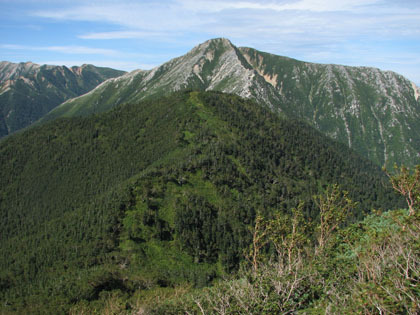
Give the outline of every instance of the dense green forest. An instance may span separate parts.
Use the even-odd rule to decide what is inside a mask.
[[[147,308],[150,313],[183,313],[182,308],[206,307],[204,295],[191,298],[191,293],[211,285],[210,294],[218,294],[215,290],[227,290],[220,278],[243,273],[252,254],[256,227],[294,217],[297,212],[305,229],[305,244],[317,244],[317,225],[322,219],[319,203],[322,195],[334,187],[352,201],[348,214],[340,223],[340,227],[351,224],[350,231],[373,209],[378,211],[398,208],[404,205],[381,170],[343,145],[332,141],[301,121],[282,119],[262,106],[234,95],[186,91],[136,104],[125,104],[103,114],[82,118],[60,119],[22,132],[0,141],[0,230],[2,236],[0,242],[0,313],[89,313],[110,311],[115,306],[117,314]],[[350,253],[329,248],[331,255],[301,255],[307,257],[317,256],[309,264],[318,264],[321,281],[333,268],[332,264],[353,264],[352,260],[341,261],[341,256]],[[322,288],[301,288],[307,295],[298,307],[323,307],[325,301]],[[261,257],[277,257],[277,243],[267,241],[261,248]],[[254,269],[246,280],[230,280],[242,285],[257,279]],[[359,231],[351,241],[354,246],[364,241]],[[154,303],[156,295],[162,300],[168,297],[168,303]],[[340,247],[340,242],[331,240],[328,246]],[[242,313],[246,310],[232,309],[230,313]],[[318,261],[319,257],[328,257],[329,261]],[[265,266],[275,262],[264,261]],[[377,219],[364,219],[371,223]]]

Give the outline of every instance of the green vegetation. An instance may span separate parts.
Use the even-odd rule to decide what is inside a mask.
[[[320,218],[314,225],[308,224],[303,220],[303,203],[292,210],[292,215],[280,215],[269,221],[258,215],[255,220],[250,247],[249,264],[243,264],[239,272],[221,281],[215,282],[213,286],[202,290],[178,289],[182,294],[174,294],[156,303],[147,303],[145,309],[148,314],[210,313],[215,314],[284,314],[288,313],[307,314],[418,314],[420,310],[420,208],[417,202],[411,210],[395,210],[384,213],[374,212],[362,221],[344,228],[340,224],[355,204],[337,185],[333,185],[322,194],[314,196],[320,211]],[[411,191],[414,200],[420,200],[418,172],[420,166],[412,173],[405,167],[400,168],[398,173],[389,176],[395,191],[405,196],[407,191]],[[269,245],[275,248],[274,253],[259,254]],[[323,230],[328,232],[329,238],[324,237]]]
[[[420,164],[415,168],[414,172],[410,172],[410,170],[406,167],[402,165],[399,169],[396,164],[394,167],[397,175],[390,175],[384,168],[384,170],[390,179],[393,189],[403,196],[405,198],[409,211],[409,215],[416,215],[416,210],[420,209]]]
[[[60,119],[9,137],[0,142],[0,229],[2,237],[0,241],[0,312],[11,313],[128,313],[143,309],[157,313],[182,313],[183,307],[194,309],[205,307],[211,311],[218,299],[206,298],[207,291],[217,296],[233,287],[254,288],[258,282],[292,277],[292,273],[266,274],[280,269],[268,268],[269,264],[289,264],[286,270],[314,266],[319,269],[316,275],[301,282],[293,296],[285,291],[288,298],[279,309],[286,309],[295,302],[299,309],[322,306],[327,301],[320,282],[312,288],[313,280],[345,275],[331,273],[335,261],[353,254],[336,250],[341,245],[336,239],[343,226],[361,219],[373,209],[394,209],[404,204],[385,183],[387,179],[380,169],[339,143],[333,142],[303,122],[282,119],[264,107],[236,96],[213,92],[179,92],[168,97],[120,106],[104,114],[83,118]],[[329,192],[333,204],[349,206],[338,220],[328,217],[330,207],[321,212],[318,206],[326,201],[325,191]],[[257,314],[266,304],[248,299]],[[239,275],[226,282],[219,281],[230,273]],[[256,265],[246,272],[247,256]],[[351,240],[356,248],[364,235]],[[254,242],[259,233],[267,229],[260,241]],[[327,222],[325,228],[317,229],[318,222]],[[260,282],[272,292],[272,284]],[[314,255],[309,248],[319,248]]]
[[[317,252],[315,244],[304,246],[302,242],[292,253],[291,259],[285,259],[286,255],[280,241],[270,238],[272,245],[279,249],[260,264],[258,270],[246,266],[234,276],[217,282],[211,287],[201,290],[179,289],[161,301],[155,300],[146,304],[144,308],[147,314],[181,314],[185,313],[202,314],[285,314],[289,313],[304,314],[418,314],[420,310],[420,292],[419,287],[420,271],[420,220],[419,216],[409,216],[407,211],[399,210],[381,214],[372,214],[361,222],[335,232],[328,246],[321,252]],[[268,230],[268,234],[280,232],[289,249],[294,242],[292,236],[285,240],[290,234],[285,234],[283,230]],[[291,224],[293,219],[289,218]]]

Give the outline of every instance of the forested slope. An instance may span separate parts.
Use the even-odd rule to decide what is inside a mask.
[[[104,301],[112,294],[124,295],[127,309],[135,307],[136,294],[145,294],[157,288],[170,288],[185,282],[197,287],[205,286],[224,273],[236,270],[251,239],[249,227],[253,225],[257,213],[268,218],[288,213],[302,201],[305,221],[317,221],[319,213],[312,197],[332,184],[339,184],[358,203],[349,220],[361,218],[373,208],[390,209],[400,206],[400,201],[385,184],[387,180],[379,169],[344,146],[330,140],[303,122],[282,119],[264,107],[236,96],[212,92],[181,92],[164,98],[120,106],[107,113],[86,118],[59,119],[0,141],[0,212],[1,216],[0,267],[1,310],[6,312],[51,313],[67,312],[74,305],[88,305],[91,310],[104,308]]]

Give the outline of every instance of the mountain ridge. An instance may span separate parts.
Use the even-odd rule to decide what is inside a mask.
[[[74,66],[69,68],[65,66],[41,65],[30,62],[12,63],[3,60],[0,64],[0,138],[28,126],[44,115],[56,106],[68,99],[83,94],[109,78],[122,75],[125,72],[108,68],[98,67],[91,65],[85,64],[81,66]]]
[[[378,165],[392,166],[394,162],[412,165],[419,163],[420,136],[414,131],[420,129],[420,102],[418,98],[419,91],[413,83],[400,75],[390,71],[382,71],[376,68],[311,63],[267,53],[250,48],[236,47],[227,39],[221,38],[207,41],[195,47],[185,55],[173,59],[151,70],[142,71],[138,70],[125,75],[116,80],[107,81],[86,95],[67,101],[45,116],[42,120],[47,121],[61,116],[86,115],[96,112],[101,112],[123,103],[132,102],[182,89],[211,90],[237,94],[242,97],[251,98],[265,104],[272,110],[288,117],[302,119],[330,137],[344,143],[372,160]]]
[[[91,303],[101,309],[102,300],[110,291],[119,290],[130,295],[136,291],[147,293],[150,288],[172,287],[187,282],[199,287],[207,285],[224,270],[228,273],[235,270],[244,259],[244,251],[251,242],[251,228],[258,212],[270,218],[277,213],[286,215],[301,202],[305,203],[303,210],[307,220],[317,220],[318,210],[312,196],[323,191],[327,185],[338,184],[360,205],[351,212],[352,219],[356,220],[372,209],[393,209],[401,204],[389,186],[384,186],[385,176],[377,166],[344,145],[330,139],[302,121],[282,118],[254,101],[219,92],[192,92],[182,91],[163,97],[120,106],[102,114],[61,119],[27,129],[0,141],[0,215],[5,219],[0,221],[0,248],[3,254],[0,259],[0,313],[67,313],[75,303]]]

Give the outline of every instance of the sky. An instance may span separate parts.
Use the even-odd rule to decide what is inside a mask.
[[[403,75],[420,86],[420,0],[260,0],[256,1],[238,0],[100,0],[0,0],[0,60],[15,62],[31,61],[36,63],[72,66],[86,63],[128,71],[139,69],[150,69],[178,56],[185,54],[195,46],[209,39],[221,37],[228,38],[234,45],[251,47],[259,50],[310,62],[376,67],[385,70],[391,70]]]

